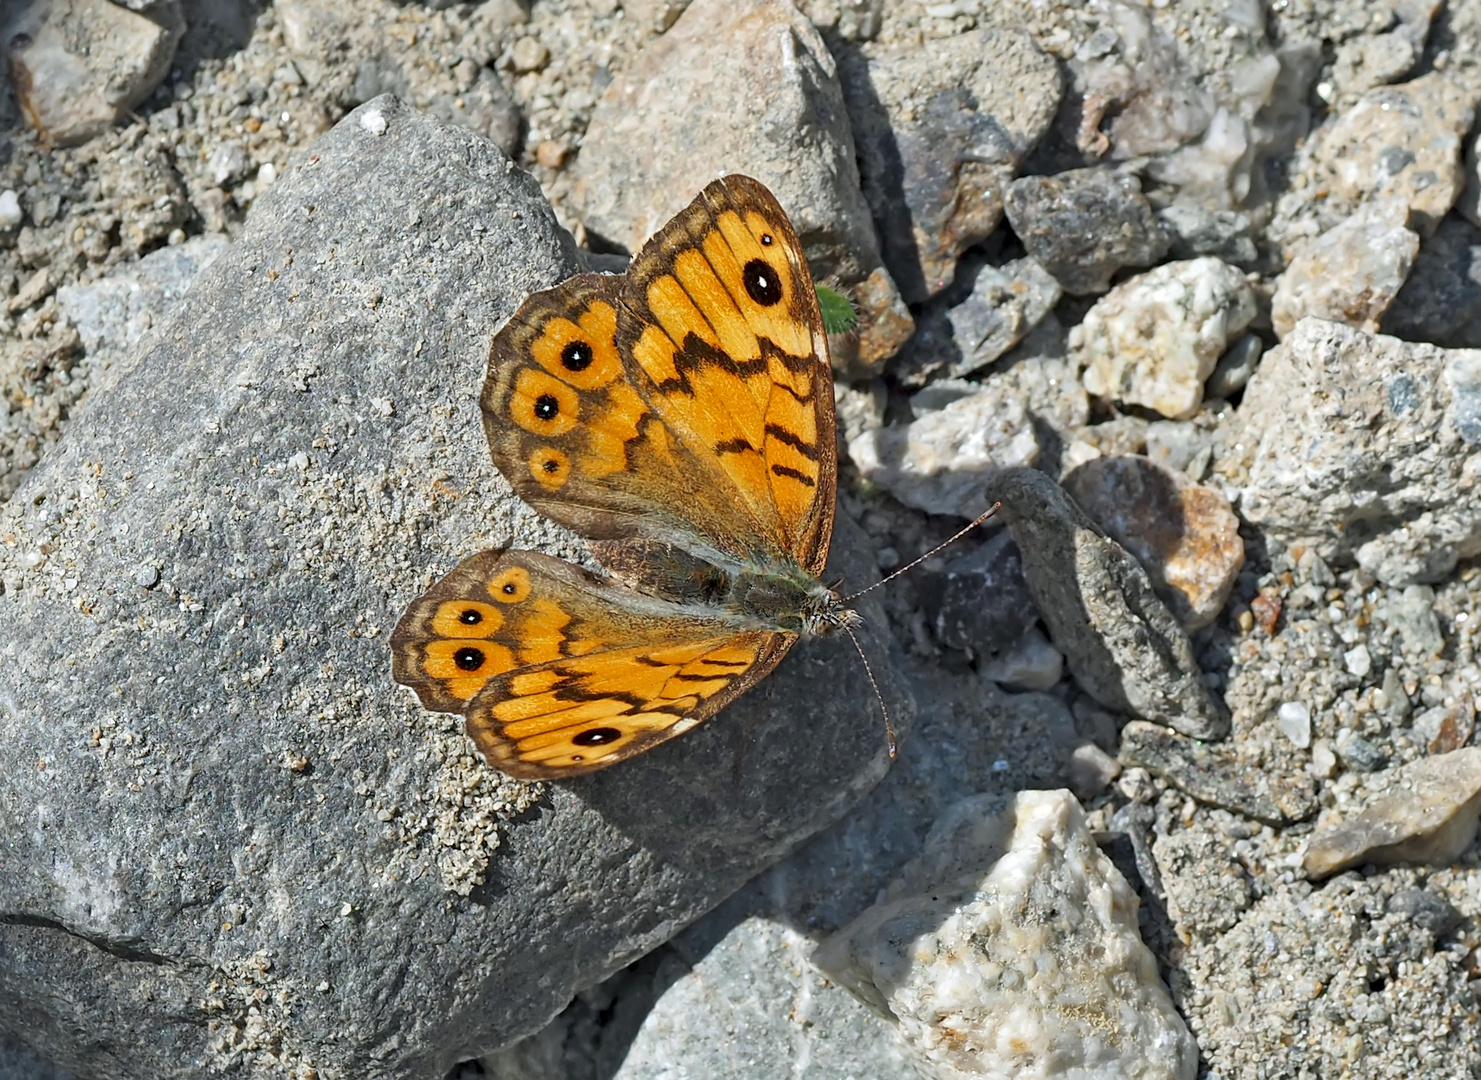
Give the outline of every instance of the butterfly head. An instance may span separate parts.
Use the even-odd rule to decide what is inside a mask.
[[[841,630],[860,624],[862,619],[858,612],[845,606],[838,592],[828,589],[809,597],[810,602],[803,612],[801,636],[808,638],[828,636]]]

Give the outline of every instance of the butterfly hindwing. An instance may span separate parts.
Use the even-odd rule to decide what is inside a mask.
[[[495,678],[467,711],[468,732],[492,765],[519,779],[547,779],[581,775],[638,754],[692,729],[769,673],[795,640],[792,636],[752,630],[715,637],[681,636],[670,642],[655,642],[603,651],[506,673]]]
[[[707,616],[599,579],[569,563],[534,552],[498,548],[467,559],[410,606],[391,636],[394,677],[415,690],[427,709],[465,713],[470,736],[493,765],[520,779],[574,776],[632,755],[693,727],[770,670],[790,645],[790,636],[738,628],[718,616]]]

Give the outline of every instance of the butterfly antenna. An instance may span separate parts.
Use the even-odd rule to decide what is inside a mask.
[[[886,584],[907,572],[959,539],[992,517],[1002,507],[1000,502],[994,504],[985,512],[947,539],[875,583],[845,598],[843,602],[848,603]]]
[[[892,762],[897,756],[897,744],[896,735],[882,694],[871,666],[860,643],[851,626],[846,621],[842,627],[847,633],[862,661],[869,681],[879,703],[884,718],[889,755]]]

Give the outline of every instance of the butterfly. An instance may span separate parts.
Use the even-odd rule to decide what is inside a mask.
[[[471,556],[409,606],[391,637],[394,676],[431,710],[464,713],[468,734],[490,764],[517,779],[568,778],[611,766],[692,729],[767,676],[800,637],[823,636],[852,625],[858,618],[822,580],[835,514],[836,452],[832,372],[820,303],[796,233],[773,193],[753,178],[732,174],[712,183],[647,242],[623,274],[584,274],[529,296],[493,339],[480,406],[493,462],[521,498],[546,517],[586,537],[606,576],[537,552],[499,548]]]

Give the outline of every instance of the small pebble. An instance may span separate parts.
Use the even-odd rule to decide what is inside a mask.
[[[377,110],[371,110],[363,114],[360,119],[361,128],[375,136],[384,135],[387,129],[387,122],[383,114]]]
[[[1277,711],[1277,721],[1282,732],[1298,749],[1307,749],[1311,743],[1311,721],[1310,710],[1306,704],[1298,702],[1288,702],[1281,705]]]
[[[1371,670],[1371,656],[1367,647],[1360,644],[1344,653],[1344,663],[1349,673],[1360,678],[1367,676]]]
[[[511,50],[510,57],[515,71],[520,74],[537,71],[545,67],[550,57],[549,49],[535,37],[524,37],[515,42]]]
[[[1337,757],[1329,739],[1321,738],[1313,742],[1310,766],[1310,772],[1315,776],[1321,779],[1329,779],[1335,774],[1337,766]]]
[[[553,140],[542,140],[536,150],[536,157],[538,164],[545,168],[554,170],[562,167],[566,160],[568,151],[564,145]]]
[[[146,589],[152,588],[160,581],[160,572],[158,568],[149,564],[145,564],[138,567],[134,574],[134,579],[137,585]]]
[[[23,219],[23,214],[17,192],[11,188],[0,193],[0,229],[8,229],[19,225]]]

